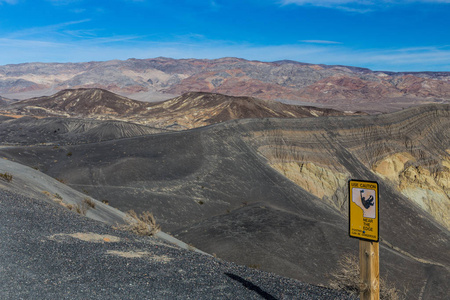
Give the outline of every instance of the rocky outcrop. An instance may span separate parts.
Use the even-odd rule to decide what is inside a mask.
[[[431,166],[424,165],[424,162],[408,153],[398,153],[386,157],[375,164],[372,170],[381,177],[388,179],[400,192],[413,201],[423,209],[433,215],[439,223],[450,229],[450,157],[444,156],[441,161],[437,162]]]
[[[347,208],[345,205],[345,187],[350,176],[350,174],[344,170],[342,171],[308,162],[283,162],[282,161],[275,163],[269,163],[272,167],[301,187],[312,194],[322,199],[335,208],[344,213],[346,212]]]
[[[443,226],[450,230],[450,157],[448,149],[450,148],[450,106],[428,106],[403,111],[395,114],[375,116],[367,118],[354,117],[349,119],[320,119],[321,124],[313,120],[302,122],[302,126],[296,127],[295,121],[289,122],[279,129],[268,131],[255,131],[250,140],[258,150],[268,161],[271,166],[303,188],[344,212],[347,208],[337,195],[343,195],[349,176],[357,171],[349,169],[346,165],[348,159],[345,153],[349,152],[376,175],[390,183],[395,189],[403,194],[416,205],[430,214]]]
[[[33,109],[43,108],[42,115],[44,116],[47,114],[64,114],[68,116],[102,116],[106,117],[111,116],[122,116],[127,114],[131,114],[135,111],[138,111],[146,105],[140,101],[132,100],[127,98],[102,89],[74,89],[72,90],[64,90],[48,97],[45,96],[21,101],[14,104],[11,108],[23,111],[29,114],[33,114]],[[39,114],[38,110],[35,114]]]

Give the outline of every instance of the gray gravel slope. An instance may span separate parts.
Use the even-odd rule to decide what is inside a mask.
[[[177,248],[158,239],[149,237],[138,237],[130,233],[116,230],[105,224],[88,219],[63,208],[38,199],[28,198],[1,188],[0,193],[0,299],[208,299],[353,299],[341,292],[304,284],[298,281],[218,260],[212,257]]]

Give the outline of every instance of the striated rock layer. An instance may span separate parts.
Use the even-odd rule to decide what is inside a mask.
[[[450,230],[450,105],[436,106],[431,105],[391,114],[367,117],[334,118],[311,120],[287,120],[283,123],[276,120],[270,121],[274,128],[253,131],[250,141],[267,160],[269,164],[298,185],[344,212],[348,209],[343,201],[343,194],[346,188],[347,180],[353,172],[343,165],[349,158],[336,156],[337,151],[343,148],[376,175],[385,180],[421,208],[430,214],[443,226]]]

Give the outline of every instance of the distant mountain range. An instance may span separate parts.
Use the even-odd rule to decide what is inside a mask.
[[[192,91],[217,93],[236,96],[247,96],[275,100],[315,103],[345,110],[385,111],[394,110],[417,104],[450,101],[450,72],[417,72],[401,73],[372,71],[368,69],[345,66],[314,65],[292,61],[261,62],[234,58],[224,58],[212,60],[200,59],[173,59],[160,57],[151,59],[130,59],[123,61],[117,60],[101,62],[71,63],[30,63],[0,66],[0,95],[10,98],[24,99],[37,96],[50,95],[64,89],[73,88],[99,88],[106,89],[137,100],[152,101],[166,100]]]

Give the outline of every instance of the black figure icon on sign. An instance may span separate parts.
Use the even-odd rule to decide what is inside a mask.
[[[361,202],[366,209],[369,209],[369,207],[374,205],[374,198],[371,194],[367,200],[366,200],[364,196],[363,197],[364,190],[360,190]]]

